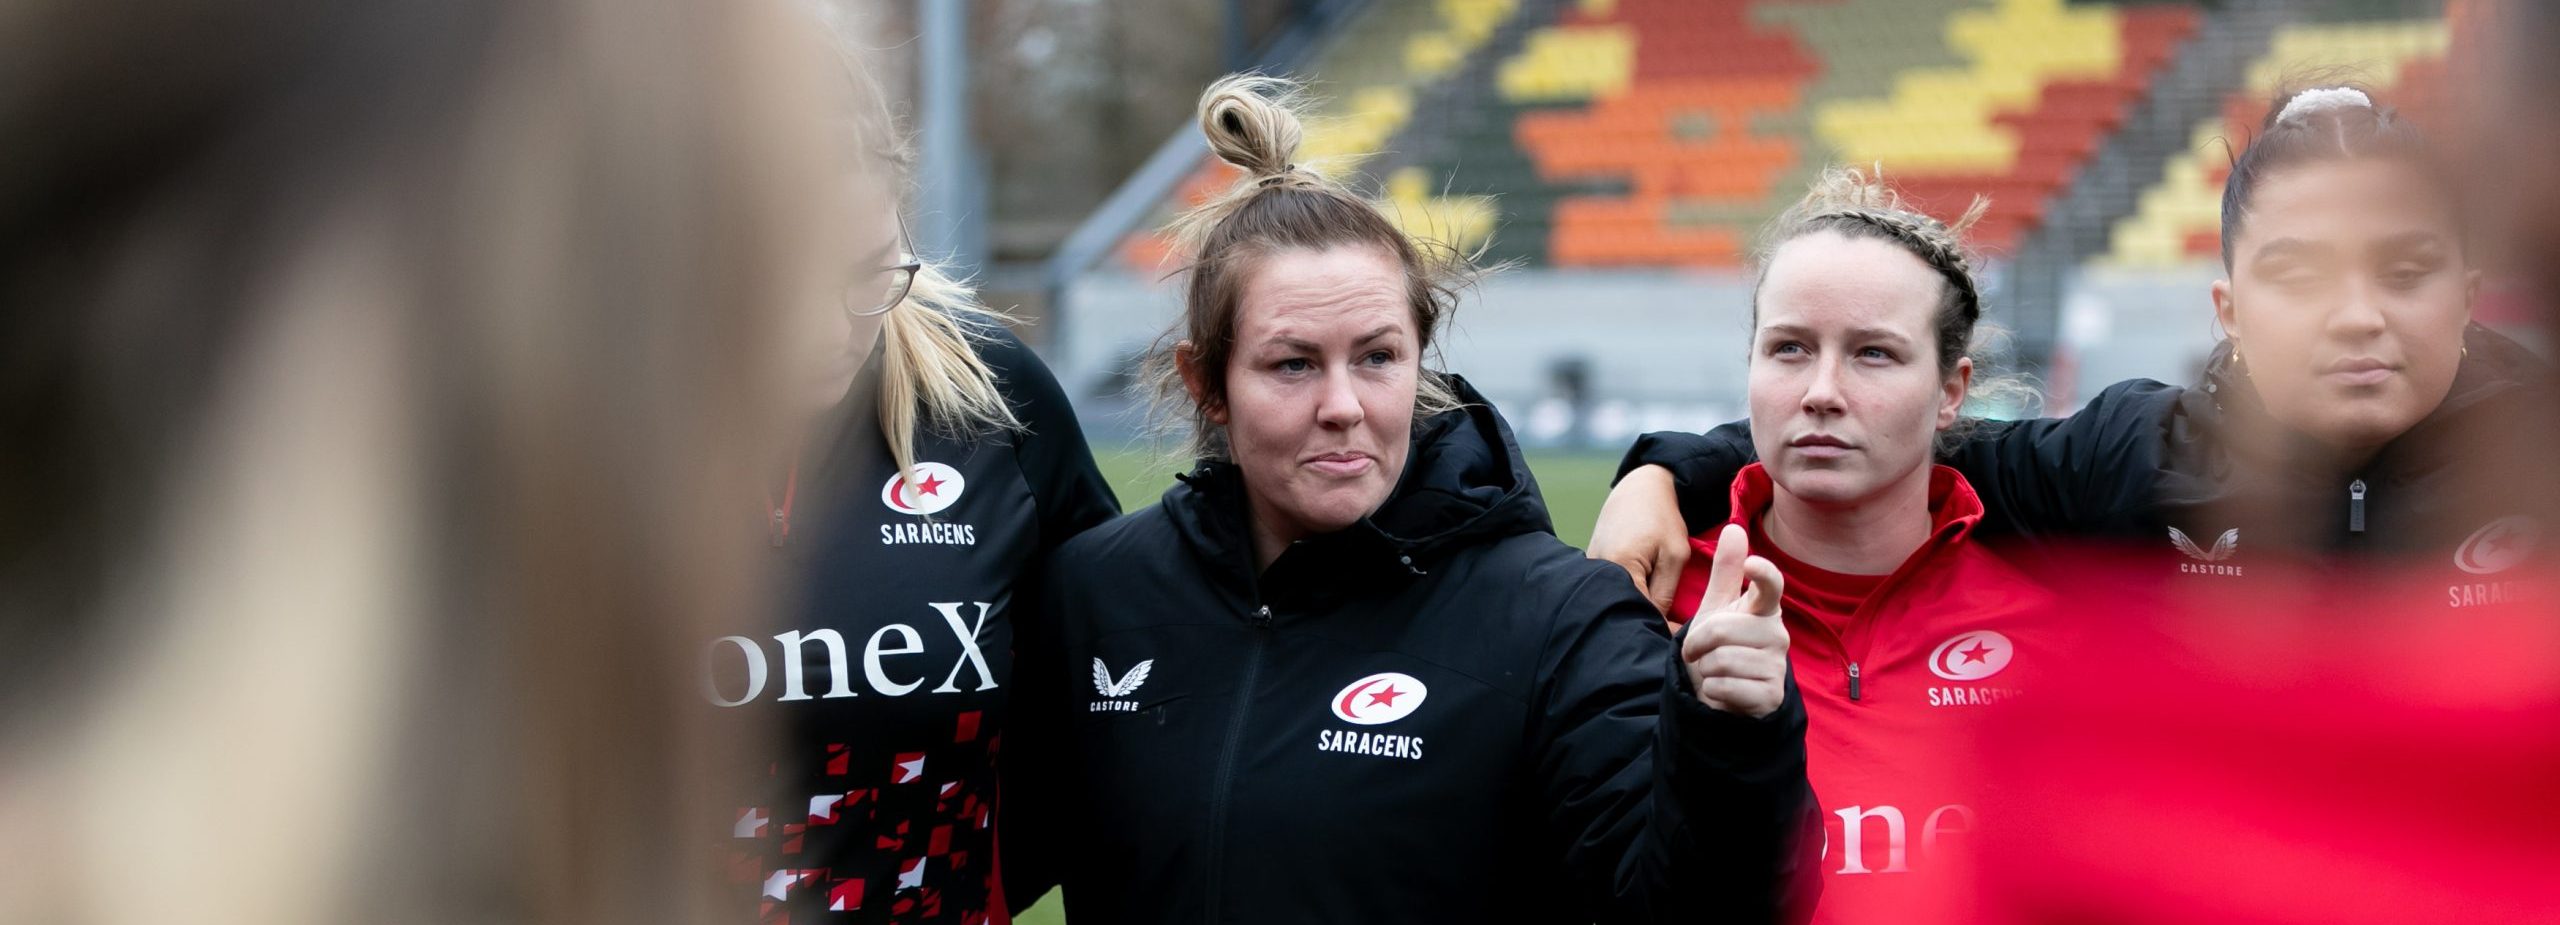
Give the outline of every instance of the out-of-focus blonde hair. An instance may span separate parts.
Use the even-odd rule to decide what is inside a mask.
[[[996,385],[996,374],[975,348],[1012,317],[979,303],[973,286],[952,276],[936,262],[918,258],[921,265],[906,303],[888,312],[882,330],[884,368],[878,410],[883,435],[901,474],[914,472],[914,441],[925,431],[959,437],[994,430],[1020,430],[1023,426]]]
[[[0,15],[0,351],[0,627],[0,920],[36,922],[699,922],[746,915],[696,853],[736,807],[713,789],[727,756],[766,754],[754,721],[700,703],[703,645],[767,614],[757,463],[778,446],[788,312],[832,298],[843,268],[818,254],[841,228],[813,211],[846,178],[824,132],[832,75],[806,21],[774,0],[639,4],[611,0],[26,0]]]
[[[1002,326],[1019,323],[1013,316],[983,304],[970,282],[953,274],[945,263],[910,254],[921,265],[904,302],[882,316],[882,387],[877,398],[878,424],[901,474],[913,473],[915,441],[927,432],[955,438],[1024,427],[998,387],[996,373],[977,350]],[[853,114],[870,146],[860,154],[880,159],[885,168],[902,180],[911,175],[915,155],[888,101],[884,86],[865,66],[863,52],[840,24],[836,40],[863,111]]]

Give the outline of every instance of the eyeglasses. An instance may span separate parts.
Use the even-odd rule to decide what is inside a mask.
[[[899,252],[906,262],[878,268],[847,287],[843,302],[845,310],[854,317],[869,317],[883,314],[902,303],[911,290],[917,275],[924,265],[913,256],[909,236],[902,216],[899,220]]]

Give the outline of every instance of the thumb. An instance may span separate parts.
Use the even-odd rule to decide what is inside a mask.
[[[1734,609],[1764,617],[1776,617],[1780,615],[1784,580],[1782,575],[1773,563],[1762,557],[1750,556],[1742,569],[1747,585]]]
[[[1747,534],[1739,525],[1728,524],[1721,529],[1711,563],[1710,574],[1698,611],[1701,615],[1723,609],[1735,600],[1743,585],[1745,564],[1749,554]]]

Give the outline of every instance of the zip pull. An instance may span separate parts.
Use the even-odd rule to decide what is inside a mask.
[[[765,495],[766,508],[770,514],[769,529],[770,544],[775,548],[783,548],[789,536],[791,527],[790,520],[796,497],[797,469],[797,451],[787,475],[785,492],[780,503],[775,505],[769,492]]]
[[[1261,605],[1250,616],[1250,620],[1255,626],[1266,627],[1270,625],[1273,619],[1273,614],[1269,605]]]
[[[1860,668],[1859,664],[1853,661],[1848,664],[1847,668],[1848,688],[1849,697],[1853,702],[1861,699]]]
[[[2367,496],[2367,486],[2363,480],[2359,479],[2352,482],[2349,488],[2349,532],[2359,534],[2365,532],[2365,500]]]

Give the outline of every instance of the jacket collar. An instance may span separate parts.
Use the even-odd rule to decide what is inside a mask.
[[[1932,521],[1931,537],[1911,558],[1916,559],[1931,551],[1961,542],[1979,525],[1985,511],[1977,493],[1959,471],[1945,465],[1932,465],[1930,472],[1928,506]],[[1760,521],[1774,501],[1775,483],[1761,462],[1753,462],[1742,469],[1732,485],[1728,510],[1732,512],[1728,522],[1741,526],[1755,539],[1762,537]]]
[[[1445,377],[1465,406],[1419,422],[1395,489],[1379,509],[1349,528],[1299,541],[1272,566],[1271,572],[1293,575],[1292,580],[1267,582],[1272,587],[1314,585],[1318,591],[1359,581],[1426,574],[1437,564],[1468,548],[1521,533],[1552,532],[1551,521],[1515,438],[1493,406],[1459,376]],[[1230,461],[1202,460],[1163,495],[1163,505],[1178,534],[1224,579],[1252,589],[1266,584],[1254,565],[1246,487],[1240,469]]]
[[[2353,474],[2342,469],[2330,474],[2389,481],[2451,462],[2471,444],[2464,432],[2499,414],[2514,401],[2550,386],[2550,365],[2513,340],[2474,323],[2463,332],[2465,353],[2445,399],[2401,436],[2387,444]],[[2209,429],[2241,427],[2279,427],[2268,414],[2245,369],[2236,360],[2236,344],[2227,339],[2216,345],[2194,391],[2187,411]],[[2322,458],[2308,438],[2286,432],[2288,440],[2278,457],[2296,469],[2300,460]],[[2232,444],[2227,434],[2215,434],[2209,443],[2219,448],[2213,455],[2227,460]],[[2329,478],[2308,479],[2326,489]]]

